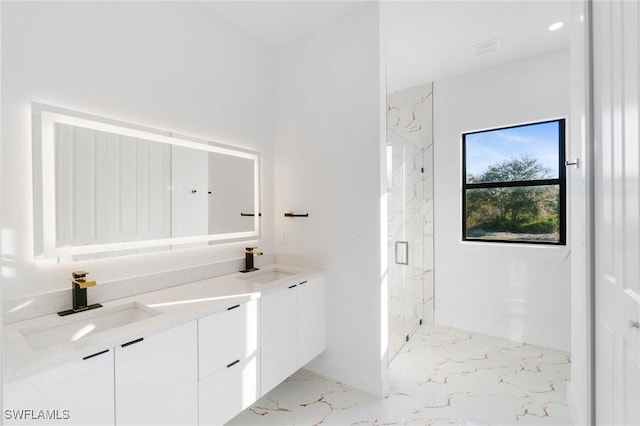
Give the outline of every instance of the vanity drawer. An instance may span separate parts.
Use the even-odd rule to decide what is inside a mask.
[[[259,354],[257,353],[253,356],[244,360],[236,360],[228,366],[199,382],[199,425],[221,425],[227,422],[258,399],[258,379],[259,369],[258,364]]]
[[[236,360],[242,361],[255,355],[258,348],[258,324],[259,316],[257,299],[241,304],[233,304],[226,309],[198,320],[199,352],[199,379],[202,379],[224,368]]]

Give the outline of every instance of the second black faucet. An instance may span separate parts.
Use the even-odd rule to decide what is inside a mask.
[[[256,251],[257,247],[246,247],[245,250],[245,268],[239,272],[245,273],[259,270],[259,268],[254,267],[254,256],[260,256],[264,254],[260,251]]]

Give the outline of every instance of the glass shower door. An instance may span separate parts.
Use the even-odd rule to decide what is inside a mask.
[[[389,327],[388,354],[390,362],[396,356],[413,333],[422,322],[429,324],[433,322],[433,125],[433,85],[429,83],[390,93],[387,98],[387,157],[388,255],[387,272]]]
[[[387,149],[388,169],[388,254],[389,318],[389,358],[393,359],[418,326],[422,318],[424,287],[423,283],[424,269],[424,231],[423,208],[424,193],[423,164],[423,151],[421,147],[402,137],[389,137]]]

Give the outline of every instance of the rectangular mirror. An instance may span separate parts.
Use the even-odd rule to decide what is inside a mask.
[[[217,144],[207,141],[41,104],[33,103],[35,257],[48,258],[79,258],[91,254],[95,257],[152,250],[160,248],[175,248],[187,244],[209,244],[213,242],[253,239],[259,236],[259,156],[255,152]]]

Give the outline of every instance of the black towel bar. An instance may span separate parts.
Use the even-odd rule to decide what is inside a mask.
[[[284,217],[309,217],[309,215],[308,213],[302,214],[295,214],[292,212],[285,212],[284,215]]]

